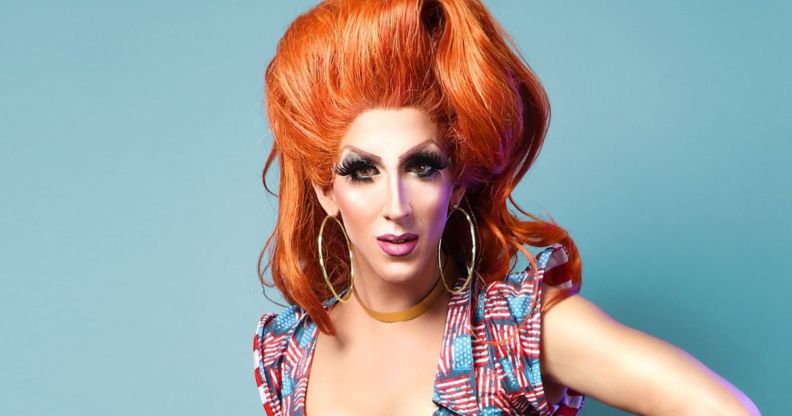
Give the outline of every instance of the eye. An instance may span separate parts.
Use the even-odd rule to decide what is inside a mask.
[[[443,156],[434,152],[423,152],[415,155],[408,160],[407,165],[409,171],[413,172],[418,176],[422,178],[432,179],[439,175],[440,171],[448,167],[448,163]]]
[[[379,172],[375,164],[371,161],[355,155],[345,159],[333,169],[337,175],[346,177],[349,181],[358,183],[363,182],[369,182],[374,181],[372,177],[378,174]]]
[[[434,171],[434,167],[424,164],[419,164],[421,165],[416,165],[416,166],[414,171],[420,176],[425,176],[429,175]]]
[[[378,171],[375,167],[371,166],[365,166],[352,172],[351,178],[354,180],[371,179],[371,176],[377,175]]]

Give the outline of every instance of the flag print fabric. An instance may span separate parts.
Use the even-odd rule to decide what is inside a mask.
[[[467,415],[493,416],[498,415],[547,415],[568,416],[578,414],[586,396],[567,388],[557,403],[547,403],[543,387],[539,358],[542,293],[540,282],[546,271],[567,261],[567,253],[561,244],[554,244],[537,255],[537,269],[511,273],[504,279],[482,288],[474,278],[466,289],[450,297],[446,323],[434,386],[433,401],[436,407],[433,416]],[[318,330],[307,313],[294,304],[278,313],[265,313],[260,319],[253,342],[255,380],[267,416],[305,416],[305,396],[312,357]],[[462,276],[456,281],[455,291],[463,284],[466,276]],[[334,297],[323,302],[326,308],[337,302]],[[486,341],[498,341],[494,346]]]

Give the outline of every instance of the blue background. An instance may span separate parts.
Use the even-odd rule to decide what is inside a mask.
[[[277,202],[261,187],[260,174],[271,140],[262,108],[262,73],[288,23],[316,1],[208,1],[158,2],[50,1],[2,2],[0,21],[0,415],[261,414],[252,372],[251,339],[259,313],[280,309],[263,298],[255,273],[257,255],[273,225]],[[792,291],[788,252],[792,246],[790,129],[792,6],[780,1],[549,2],[489,0],[488,4],[546,85],[554,109],[551,130],[542,154],[517,191],[517,200],[534,213],[548,212],[575,237],[584,259],[584,295],[620,321],[681,346],[744,391],[768,416],[786,411],[792,365],[788,355],[792,337],[787,299]],[[621,414],[590,401],[584,414]]]

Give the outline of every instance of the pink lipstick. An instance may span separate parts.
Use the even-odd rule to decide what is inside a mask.
[[[384,252],[390,256],[397,257],[407,256],[417,247],[418,237],[416,234],[409,233],[405,233],[400,235],[386,234],[377,237],[378,244],[382,250]]]

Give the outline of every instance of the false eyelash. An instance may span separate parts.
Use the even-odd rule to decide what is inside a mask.
[[[424,165],[433,169],[429,172],[435,173],[448,167],[449,163],[438,153],[429,151],[430,152],[420,152],[411,157],[407,163],[408,167],[412,167]]]
[[[354,155],[345,159],[338,165],[334,167],[334,170],[337,175],[347,177],[354,181],[363,181],[368,180],[357,176],[357,171],[369,169],[376,169],[376,165],[369,160],[361,158],[360,156]]]
[[[357,155],[350,155],[334,167],[334,171],[337,175],[346,177],[350,182],[371,182],[373,178],[359,175],[359,171],[370,170],[378,171],[375,163],[368,159]],[[440,171],[448,167],[449,163],[444,157],[436,152],[428,151],[424,151],[411,156],[405,164],[407,169],[410,170],[420,166],[425,166],[430,169],[426,172],[420,172],[416,174],[420,177],[427,179],[432,179],[438,175]]]

